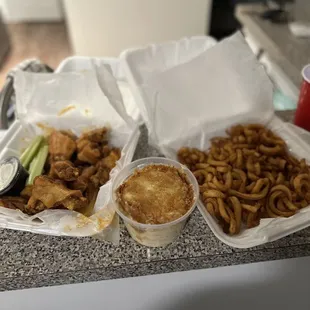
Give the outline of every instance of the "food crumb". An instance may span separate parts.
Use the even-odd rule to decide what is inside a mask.
[[[68,225],[65,225],[67,226],[64,226],[63,231],[65,232],[69,232],[73,229]]]
[[[49,135],[54,131],[56,130],[52,127],[48,125],[41,122],[37,122],[39,123],[36,123],[36,126],[41,129],[44,133],[44,134],[48,136]]]
[[[75,109],[77,108],[73,105],[70,105],[64,108],[59,111],[58,116],[62,116],[71,110]]]
[[[82,228],[87,225],[91,223],[91,220],[85,216],[81,214],[80,213],[77,217],[77,221],[76,226],[78,228]]]

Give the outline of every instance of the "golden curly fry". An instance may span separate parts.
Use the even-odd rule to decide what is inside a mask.
[[[288,152],[285,141],[261,124],[250,124],[248,125],[236,125],[227,130],[228,137],[216,137],[211,140],[211,148],[206,152],[189,148],[183,148],[178,151],[178,159],[192,170],[198,181],[205,206],[209,213],[217,218],[224,231],[232,235],[240,233],[242,221],[249,228],[259,225],[260,219],[268,217],[289,217],[310,204],[310,168],[304,159],[299,160]]]
[[[285,179],[284,175],[280,172],[277,177],[276,182],[275,180],[275,184],[279,185],[280,184],[284,184],[285,183]]]
[[[308,206],[310,204],[306,201],[308,200],[303,199],[305,200],[299,201],[301,202],[296,202],[295,205],[300,208],[304,208]]]
[[[228,201],[229,201],[232,206],[234,211],[235,225],[234,233],[237,234],[240,232],[241,226],[242,208],[242,207],[238,198],[236,197],[229,197]]]
[[[205,169],[199,169],[201,170],[197,170],[193,172],[193,173],[197,180],[200,185],[204,184],[207,180],[208,182],[208,178],[209,172]]]
[[[273,175],[270,171],[265,171],[261,174],[265,177],[268,178],[269,181],[271,185],[273,185],[277,182],[276,181]]]
[[[288,198],[283,198],[284,205],[290,210],[293,211],[297,211],[298,209],[298,207],[291,202]]]
[[[224,161],[220,161],[214,160],[210,158],[208,158],[207,163],[214,166],[227,166],[228,164]]]
[[[286,211],[286,206],[284,204],[283,200],[279,200],[277,204],[277,208],[281,211]]]
[[[256,175],[256,174],[249,171],[248,172],[248,177],[251,181],[255,181],[259,180],[259,176]]]
[[[223,173],[225,173],[229,171],[231,171],[231,167],[230,166],[226,166],[224,167],[217,167],[216,171]]]
[[[209,213],[214,216],[218,217],[219,215],[219,208],[216,198],[206,198],[204,202]]]
[[[203,197],[208,198],[219,198],[224,199],[225,197],[225,193],[224,195],[221,191],[214,189],[208,189],[203,193]]]
[[[250,193],[250,194],[239,192],[235,190],[231,189],[228,190],[228,193],[233,196],[236,196],[243,199],[248,200],[259,200],[265,198],[268,193],[269,187],[268,185],[259,193],[254,194]]]
[[[229,208],[226,208],[224,201],[222,198],[218,198],[217,200],[219,208],[219,212],[221,216],[224,220],[225,222],[229,224],[231,219],[229,214],[228,214],[227,210],[229,210]]]
[[[241,191],[240,189],[242,185],[242,181],[240,180],[233,180],[232,185],[232,189],[233,189]]]
[[[213,183],[217,188],[218,189],[223,192],[226,192],[229,188],[229,187],[221,183],[216,176],[214,177],[213,178]]]
[[[261,191],[264,186],[268,186],[269,184],[269,180],[266,178],[262,179],[259,179],[255,184],[255,185],[251,191],[251,194],[257,194]]]
[[[185,148],[181,148],[178,153],[178,158],[180,162],[186,165],[191,169],[194,168],[197,163],[203,163],[205,162],[206,154],[203,152],[199,150],[194,148],[190,148],[184,147]]]
[[[256,183],[254,180],[253,182],[246,186],[246,190],[247,192],[251,192],[255,186],[256,184]]]
[[[208,164],[206,163],[197,163],[195,166],[196,169],[206,169],[208,170],[209,168],[213,170],[214,169],[214,174],[216,170],[216,169],[212,167]]]
[[[279,210],[276,206],[276,200],[280,198],[281,195],[283,195],[283,192],[279,191],[274,191],[276,192],[271,193],[271,195],[269,196],[267,208],[269,208],[272,213],[273,214],[284,217],[289,217],[295,214],[295,212],[293,211],[283,211]]]
[[[283,149],[284,148],[280,145],[273,146],[271,147],[263,145],[260,145],[259,147],[259,151],[264,154],[271,156],[273,155],[277,155],[281,153],[282,153]]]
[[[273,187],[270,190],[270,194],[276,191],[282,191],[285,196],[289,198],[289,200],[292,200],[292,195],[290,189],[284,185],[277,185]]]
[[[230,221],[229,230],[229,234],[233,235],[238,233],[237,224],[236,219],[235,219],[233,211],[228,207],[226,208],[228,215],[229,213]]]
[[[257,213],[248,213],[246,224],[247,228],[251,228],[255,227],[259,225],[259,217]]]
[[[298,195],[303,196],[303,189],[305,188],[306,191],[309,191],[309,185],[310,175],[308,174],[301,174],[297,176],[296,176],[293,181],[293,185]]]
[[[259,204],[255,205],[243,204],[241,204],[241,207],[244,209],[250,211],[248,212],[256,213],[260,207],[260,205]]]

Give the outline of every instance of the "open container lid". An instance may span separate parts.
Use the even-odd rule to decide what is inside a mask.
[[[205,132],[215,131],[241,121],[250,121],[255,115],[255,120],[265,124],[274,115],[273,100],[273,86],[263,66],[259,63],[240,32],[216,44],[211,37],[195,37],[158,45],[152,45],[142,48],[123,52],[121,57],[124,70],[148,128],[152,144],[157,145],[166,156],[170,156],[169,147],[177,140],[188,141],[199,128]]]

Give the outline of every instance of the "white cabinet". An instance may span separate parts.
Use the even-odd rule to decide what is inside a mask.
[[[0,0],[0,5],[2,12],[4,18],[6,22],[14,22],[41,21],[57,21],[63,19],[63,13],[61,0]]]
[[[127,48],[152,43],[170,40],[178,39],[185,36],[202,35],[208,32],[210,17],[212,0],[64,0],[64,5],[69,32],[74,52],[78,55],[97,56],[118,56],[121,51]]]

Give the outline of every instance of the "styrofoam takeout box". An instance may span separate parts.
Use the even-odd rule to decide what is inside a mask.
[[[236,123],[247,123],[258,122],[265,125],[274,131],[285,140],[291,153],[310,162],[310,147],[289,124],[285,123],[274,115],[271,84],[263,68],[257,63],[256,59],[239,33],[224,42],[216,44],[214,40],[207,37],[198,37],[188,38],[164,44],[152,45],[141,48],[128,50],[121,55],[122,64],[129,83],[150,133],[152,143],[161,149],[166,157],[176,159],[177,150],[183,146],[196,147],[200,149],[207,149],[210,145],[209,140],[215,136],[225,135],[225,129]],[[259,226],[251,229],[243,229],[241,233],[235,236],[230,236],[224,233],[216,221],[206,210],[201,200],[199,200],[198,207],[202,215],[217,238],[230,246],[238,248],[247,248],[273,241],[302,229],[310,225],[310,206],[301,210],[295,215],[289,218],[262,219]],[[204,86],[213,79],[223,79],[222,93],[218,94],[209,88],[210,93],[205,93]],[[192,95],[190,102],[181,100],[189,94],[185,91],[193,91],[199,86],[199,96]],[[191,74],[195,73],[190,65],[196,63],[195,70],[199,72],[203,81],[194,78]],[[216,99],[225,97],[225,87],[230,88],[228,93],[236,98],[227,98],[224,102]],[[206,69],[197,66],[197,61],[202,60],[210,66]],[[208,58],[212,57],[217,60],[213,63],[208,62]],[[242,79],[244,75],[250,76],[247,80]],[[208,75],[207,69],[214,69]],[[223,60],[223,66],[217,62]],[[249,102],[249,98],[254,98],[253,102]],[[173,78],[178,81],[173,84]],[[222,76],[223,71],[228,75]],[[240,98],[245,100],[239,103]],[[233,85],[227,84],[228,80]]]
[[[99,66],[104,64],[109,70],[115,78],[122,95],[125,109],[128,115],[137,123],[140,119],[140,114],[129,88],[128,84],[120,68],[120,63],[119,59],[113,58],[99,58],[77,57],[69,57],[60,64],[55,73],[74,72],[91,70],[94,64]],[[8,213],[6,214],[0,213],[0,228],[6,228],[44,234],[53,235],[86,236],[90,234],[86,227],[84,231],[81,226],[75,230],[59,231],[59,222],[53,225],[38,221],[37,215],[30,217],[22,213],[21,211],[19,215]],[[26,148],[34,132],[29,131],[26,126],[22,125],[22,122],[18,118],[12,125],[0,141],[0,157],[1,159],[11,155],[19,157],[22,150]],[[124,166],[131,162],[139,136],[139,130],[137,126],[127,140],[122,142],[123,147],[122,152],[122,156],[117,165],[111,172],[112,175]],[[113,241],[118,242],[118,237],[112,232],[104,232],[101,237]],[[110,201],[109,192],[110,181],[103,186],[107,186],[106,192],[108,194],[105,200],[105,204]],[[67,210],[58,210],[63,212],[66,215]],[[114,234],[114,236],[105,237],[109,234]],[[117,109],[114,105],[116,111]]]

